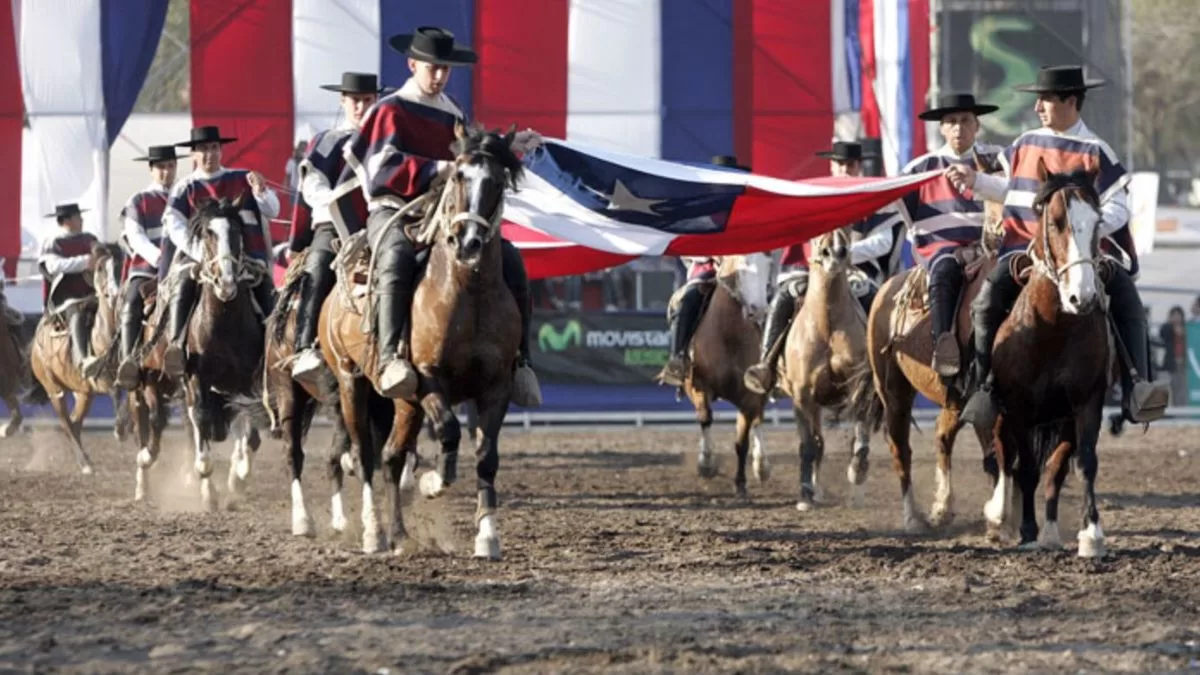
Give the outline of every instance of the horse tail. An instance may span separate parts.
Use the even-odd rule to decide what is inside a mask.
[[[884,415],[883,402],[875,387],[872,369],[868,364],[863,364],[854,373],[848,383],[849,395],[848,408],[852,419],[864,423],[871,432],[878,432],[882,426]]]
[[[24,397],[24,402],[30,405],[44,405],[50,403],[50,397],[43,384],[38,380],[35,377],[32,382],[32,386],[30,390]]]

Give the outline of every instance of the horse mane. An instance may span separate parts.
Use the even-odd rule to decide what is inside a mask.
[[[119,262],[123,260],[124,251],[118,243],[112,242],[95,241],[92,246],[92,255],[100,257],[110,257]]]
[[[1068,189],[1077,190],[1083,193],[1083,198],[1093,205],[1099,205],[1099,195],[1095,188],[1094,177],[1091,173],[1081,170],[1077,170],[1069,173],[1050,173],[1039,187],[1032,204],[1034,210],[1040,213],[1056,193]]]
[[[515,190],[519,181],[523,177],[524,165],[510,147],[510,139],[498,130],[487,130],[480,125],[474,124],[466,129],[465,134],[452,145],[452,151],[459,157],[470,154],[485,155],[497,160],[506,171],[507,175],[506,184],[509,188]]]

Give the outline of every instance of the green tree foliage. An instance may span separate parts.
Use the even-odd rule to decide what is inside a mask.
[[[1134,123],[1136,166],[1154,170],[1192,169],[1200,159],[1200,27],[1200,3],[1195,0],[1132,0],[1133,20],[1133,59]]]

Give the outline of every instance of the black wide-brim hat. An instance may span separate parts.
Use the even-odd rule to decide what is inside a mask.
[[[1105,80],[1089,80],[1084,77],[1082,66],[1074,65],[1065,66],[1044,66],[1039,70],[1036,82],[1032,84],[1022,85],[1013,88],[1018,91],[1038,93],[1059,93],[1073,91],[1079,91],[1104,86]]]
[[[999,110],[999,106],[978,103],[972,93],[950,93],[939,95],[936,106],[919,113],[918,117],[923,120],[932,121],[938,121],[947,115],[960,112],[970,112],[977,116],[985,115]]]
[[[190,135],[190,140],[173,144],[179,147],[194,147],[202,144],[214,142],[224,144],[236,142],[238,138],[232,137],[222,137],[218,126],[202,126],[204,127],[192,128]]]
[[[710,163],[717,166],[732,168],[746,172],[751,173],[751,167],[740,164],[735,156],[731,155],[716,155],[711,158]]]
[[[176,160],[185,158],[185,156],[176,155],[175,146],[169,145],[167,146],[151,146],[148,148],[147,155],[134,158],[134,161],[145,161],[153,164],[158,162]]]
[[[380,87],[377,75],[370,73],[343,72],[341,84],[334,84],[320,85],[320,88],[331,91],[349,94],[381,94],[388,93],[395,90],[390,88]]]
[[[89,209],[80,209],[76,203],[68,203],[56,205],[54,213],[47,214],[43,217],[50,218],[54,218],[61,220],[71,216],[78,215]]]
[[[860,161],[864,158],[861,144],[853,141],[837,141],[832,144],[831,150],[818,152],[815,156],[840,161]]]
[[[416,60],[442,65],[458,66],[463,65],[471,65],[477,62],[477,54],[468,46],[456,42],[452,32],[438,27],[424,26],[415,29],[414,33],[392,36],[387,40],[392,49]]]

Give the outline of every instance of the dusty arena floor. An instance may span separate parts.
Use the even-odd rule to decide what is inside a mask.
[[[794,510],[797,474],[794,431],[780,427],[766,436],[775,473],[744,502],[732,496],[732,450],[721,452],[722,475],[709,482],[695,476],[695,429],[506,432],[501,443],[502,563],[472,560],[473,464],[463,457],[460,482],[443,502],[418,501],[408,513],[420,546],[403,556],[359,554],[359,483],[348,478],[348,533],[331,532],[324,465],[310,460],[305,483],[319,533],[312,541],[291,536],[288,480],[279,442],[268,439],[258,456],[247,499],[235,509],[206,514],[166,461],[155,468],[156,504],[132,504],[134,451],[95,431],[86,439],[98,471],[79,476],[57,431],[43,429],[0,443],[0,672],[307,672],[320,673],[515,672],[852,672],[1161,671],[1200,668],[1200,427],[1171,427],[1102,440],[1099,492],[1111,556],[1101,562],[1080,560],[1071,553],[1023,553],[983,537],[982,505],[988,495],[975,441],[963,437],[956,458],[957,521],[928,537],[900,534],[897,484],[885,445],[876,437],[865,509],[845,505],[846,431],[832,431],[823,476],[827,506],[807,514]],[[930,431],[917,436],[917,494],[927,511],[933,488]],[[1071,478],[1063,506],[1063,538],[1072,544],[1079,517],[1079,483]],[[172,432],[165,456],[186,452],[180,434]],[[329,432],[317,429],[309,446],[323,452]],[[227,463],[218,464],[222,502]],[[732,431],[717,433],[723,449]]]

